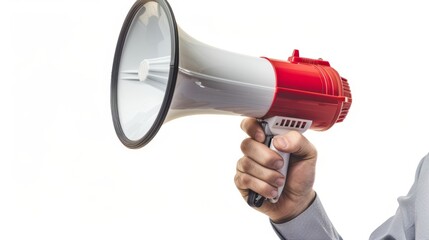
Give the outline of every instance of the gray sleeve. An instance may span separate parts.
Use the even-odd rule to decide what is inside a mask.
[[[301,214],[297,217],[285,223],[277,224],[270,221],[275,231],[280,238],[280,239],[289,240],[308,239],[306,240],[333,239],[339,240],[342,239],[337,232],[328,217],[318,196],[313,203]]]
[[[408,194],[398,198],[399,207],[395,215],[387,220],[370,235],[370,240],[393,239],[429,239],[429,204],[429,154],[423,158],[418,167],[416,173],[415,181]],[[309,208],[296,218],[288,222],[280,224],[271,223],[278,236],[282,239],[290,240],[299,239],[342,239],[336,231],[323,208],[320,199],[317,197]]]
[[[406,196],[399,197],[398,200],[399,205],[396,214],[390,218],[374,231],[370,236],[370,240],[389,239],[429,239],[429,191],[429,153],[421,161],[417,169],[415,177],[415,182]]]

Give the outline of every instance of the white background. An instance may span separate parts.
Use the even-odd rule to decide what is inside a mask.
[[[114,131],[110,113],[110,76],[115,46],[123,20],[134,1],[58,0],[5,0],[0,4],[1,26],[1,76],[0,98],[1,114],[0,181],[0,239],[104,239],[276,239],[267,218],[248,207],[236,190],[233,181],[236,161],[241,157],[239,146],[245,136],[238,126],[243,117],[213,115],[185,117],[165,124],[152,142],[140,150],[129,150],[120,143]],[[212,1],[190,0],[170,0],[178,24],[189,34],[206,43],[224,49],[249,55],[286,59],[295,48],[300,50],[301,56],[328,60],[338,72],[349,80],[353,95],[353,105],[346,120],[325,132],[308,131],[305,135],[318,147],[319,155],[316,189],[332,221],[345,239],[367,239],[372,230],[396,212],[396,197],[406,194],[411,185],[418,162],[428,151],[429,118],[427,89],[429,78],[429,48],[427,2],[414,0],[392,1],[350,1],[222,0]]]

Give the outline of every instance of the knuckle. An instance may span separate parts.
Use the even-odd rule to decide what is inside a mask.
[[[249,148],[250,149],[249,145],[251,144],[251,139],[249,138],[247,138],[243,140],[240,146],[242,152],[244,153],[248,152]]]
[[[290,131],[292,132],[289,132],[288,137],[289,143],[291,148],[295,149],[301,145],[303,141],[303,135],[298,132],[294,131]]]
[[[240,162],[240,168],[242,171],[247,173],[250,172],[253,167],[253,165],[250,159],[246,157],[243,157]]]
[[[288,135],[287,137],[288,137],[289,148],[291,152],[296,153],[300,153],[307,148],[308,142],[306,138],[300,133],[295,131],[291,131]]]
[[[247,175],[239,173],[237,173],[234,178],[235,183],[237,187],[244,189],[244,188],[248,188],[248,186],[250,183],[250,179]]]

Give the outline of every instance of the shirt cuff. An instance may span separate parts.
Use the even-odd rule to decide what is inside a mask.
[[[313,202],[305,211],[295,218],[285,223],[277,224],[271,221],[271,223],[278,236],[282,239],[293,240],[304,239],[313,240],[320,239],[342,239],[339,235],[332,224],[327,215],[318,196],[317,195]]]

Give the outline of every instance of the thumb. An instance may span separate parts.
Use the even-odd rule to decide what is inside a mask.
[[[287,152],[288,148],[288,143],[286,138],[282,135],[278,135],[273,138],[273,144],[274,146],[278,151]]]
[[[303,156],[314,155],[316,151],[314,147],[301,133],[295,131],[291,131],[287,133],[282,135],[278,135],[273,138],[273,144],[276,149],[280,151],[290,153],[299,156]]]

